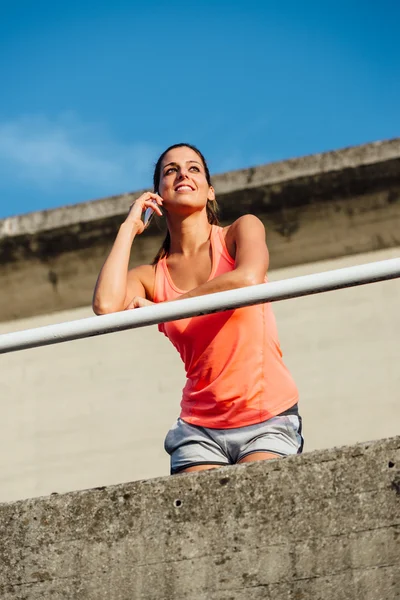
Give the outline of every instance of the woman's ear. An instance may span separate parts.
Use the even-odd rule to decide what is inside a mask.
[[[213,187],[214,186],[210,186],[208,191],[207,200],[209,200],[214,201],[216,196],[215,195],[215,191]]]

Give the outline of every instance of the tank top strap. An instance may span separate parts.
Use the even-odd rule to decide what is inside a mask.
[[[223,228],[216,225],[212,225],[210,236],[212,255],[212,269],[210,279],[232,268],[234,262],[227,249],[225,243]],[[185,292],[176,288],[171,279],[166,262],[166,256],[158,261],[156,266],[154,292],[154,302],[162,302],[173,299]]]
[[[230,264],[234,265],[235,261],[234,260],[229,253],[226,246],[224,232],[222,226],[213,225],[211,234],[212,238],[213,251],[215,255],[222,257]]]
[[[155,273],[154,295],[153,299],[155,303],[166,301],[165,295],[165,291],[166,292],[165,288],[167,281],[165,270],[166,266],[165,264],[166,258],[164,257],[158,261],[156,266]]]

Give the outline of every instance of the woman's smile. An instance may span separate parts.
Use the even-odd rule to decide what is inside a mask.
[[[194,188],[187,184],[179,184],[175,189],[176,192],[189,192],[194,191]]]

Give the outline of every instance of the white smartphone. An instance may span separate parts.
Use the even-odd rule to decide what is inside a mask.
[[[144,228],[147,228],[149,225],[153,216],[155,215],[154,211],[151,207],[147,207],[144,213],[143,221],[144,225]]]

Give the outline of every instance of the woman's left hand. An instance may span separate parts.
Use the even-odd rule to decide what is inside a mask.
[[[128,305],[125,310],[127,310],[149,306],[155,304],[155,303],[147,299],[141,297],[135,296]]]

